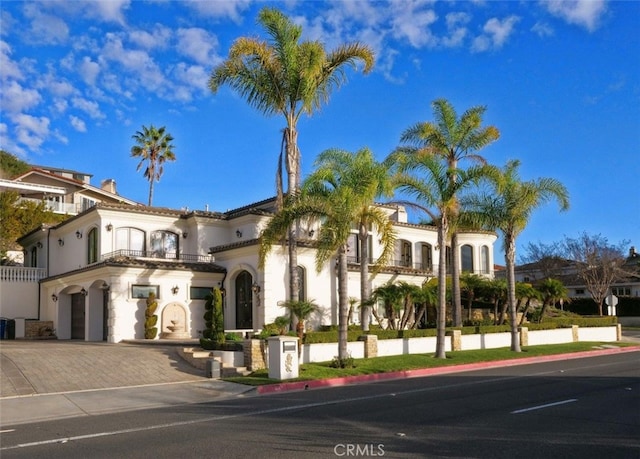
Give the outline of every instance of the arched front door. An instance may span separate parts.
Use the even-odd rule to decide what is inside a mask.
[[[250,273],[246,271],[242,271],[237,277],[235,283],[236,315],[236,329],[253,329],[252,318],[252,277]]]

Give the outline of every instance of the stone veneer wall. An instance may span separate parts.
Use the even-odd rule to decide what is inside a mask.
[[[56,337],[55,332],[53,326],[53,321],[48,321],[26,320],[25,323],[25,339],[51,339]]]
[[[246,339],[243,346],[244,356],[244,365],[249,371],[254,371],[267,368],[266,359],[266,343],[264,340],[256,339]]]

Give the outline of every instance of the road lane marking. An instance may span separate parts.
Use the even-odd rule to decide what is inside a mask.
[[[555,406],[571,403],[577,401],[577,399],[570,399],[562,401],[531,407],[514,411],[513,411],[509,414],[518,414],[531,411],[542,409]]]

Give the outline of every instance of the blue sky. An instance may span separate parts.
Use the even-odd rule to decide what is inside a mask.
[[[492,164],[502,166],[510,159],[521,159],[521,178],[553,177],[565,184],[571,195],[571,210],[560,214],[555,203],[538,210],[517,243],[520,248],[529,242],[550,242],[585,231],[606,236],[612,243],[627,240],[640,247],[640,32],[640,2],[570,1],[289,1],[285,2],[225,1],[91,1],[1,2],[0,55],[0,147],[32,163],[72,169],[93,174],[93,185],[113,177],[121,195],[146,203],[149,187],[130,155],[133,134],[144,125],[165,126],[175,139],[177,162],[168,164],[161,180],[155,187],[154,205],[176,208],[227,210],[274,195],[276,163],[284,119],[264,116],[225,87],[215,96],[206,88],[209,74],[226,56],[230,45],[238,36],[267,36],[256,23],[256,14],[263,5],[275,5],[304,28],[304,38],[321,40],[328,49],[355,39],[369,45],[376,52],[376,66],[369,75],[348,71],[348,81],[320,112],[299,122],[299,139],[304,174],[312,169],[316,155],[329,147],[354,151],[367,146],[381,160],[398,145],[401,133],[416,122],[432,120],[431,101],[446,97],[460,113],[474,105],[486,105],[485,122],[501,130],[501,139],[481,152]]]

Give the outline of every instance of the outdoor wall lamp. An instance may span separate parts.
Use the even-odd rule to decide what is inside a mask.
[[[255,284],[252,284],[252,291],[257,294],[258,293],[260,292],[261,288],[257,283],[253,283]]]
[[[75,231],[77,232],[75,233],[77,238],[80,239],[81,239],[83,235],[81,231],[77,230],[79,231]]]
[[[105,227],[108,232],[112,231],[113,227],[114,226],[110,223],[105,226],[107,227]]]
[[[86,289],[83,287],[80,292],[83,296],[87,296],[88,293]]]
[[[238,229],[236,232],[237,237],[240,238],[242,237],[242,232]]]
[[[58,241],[59,246],[64,246],[64,240],[61,238],[59,238]]]
[[[51,298],[53,302],[57,302],[58,301],[58,297],[55,293],[51,295]]]
[[[41,242],[37,242],[36,246],[38,246],[36,247],[40,249],[44,246],[43,245]]]
[[[316,232],[312,229],[308,231],[308,233],[309,237],[313,237],[315,233]]]
[[[184,239],[186,239],[188,235],[188,232],[183,232],[182,235]]]
[[[175,285],[177,286],[172,287],[171,290],[174,295],[178,294],[179,290],[179,286]]]
[[[108,285],[105,280],[100,288],[100,289],[105,290],[105,291],[110,289],[109,283]]]

